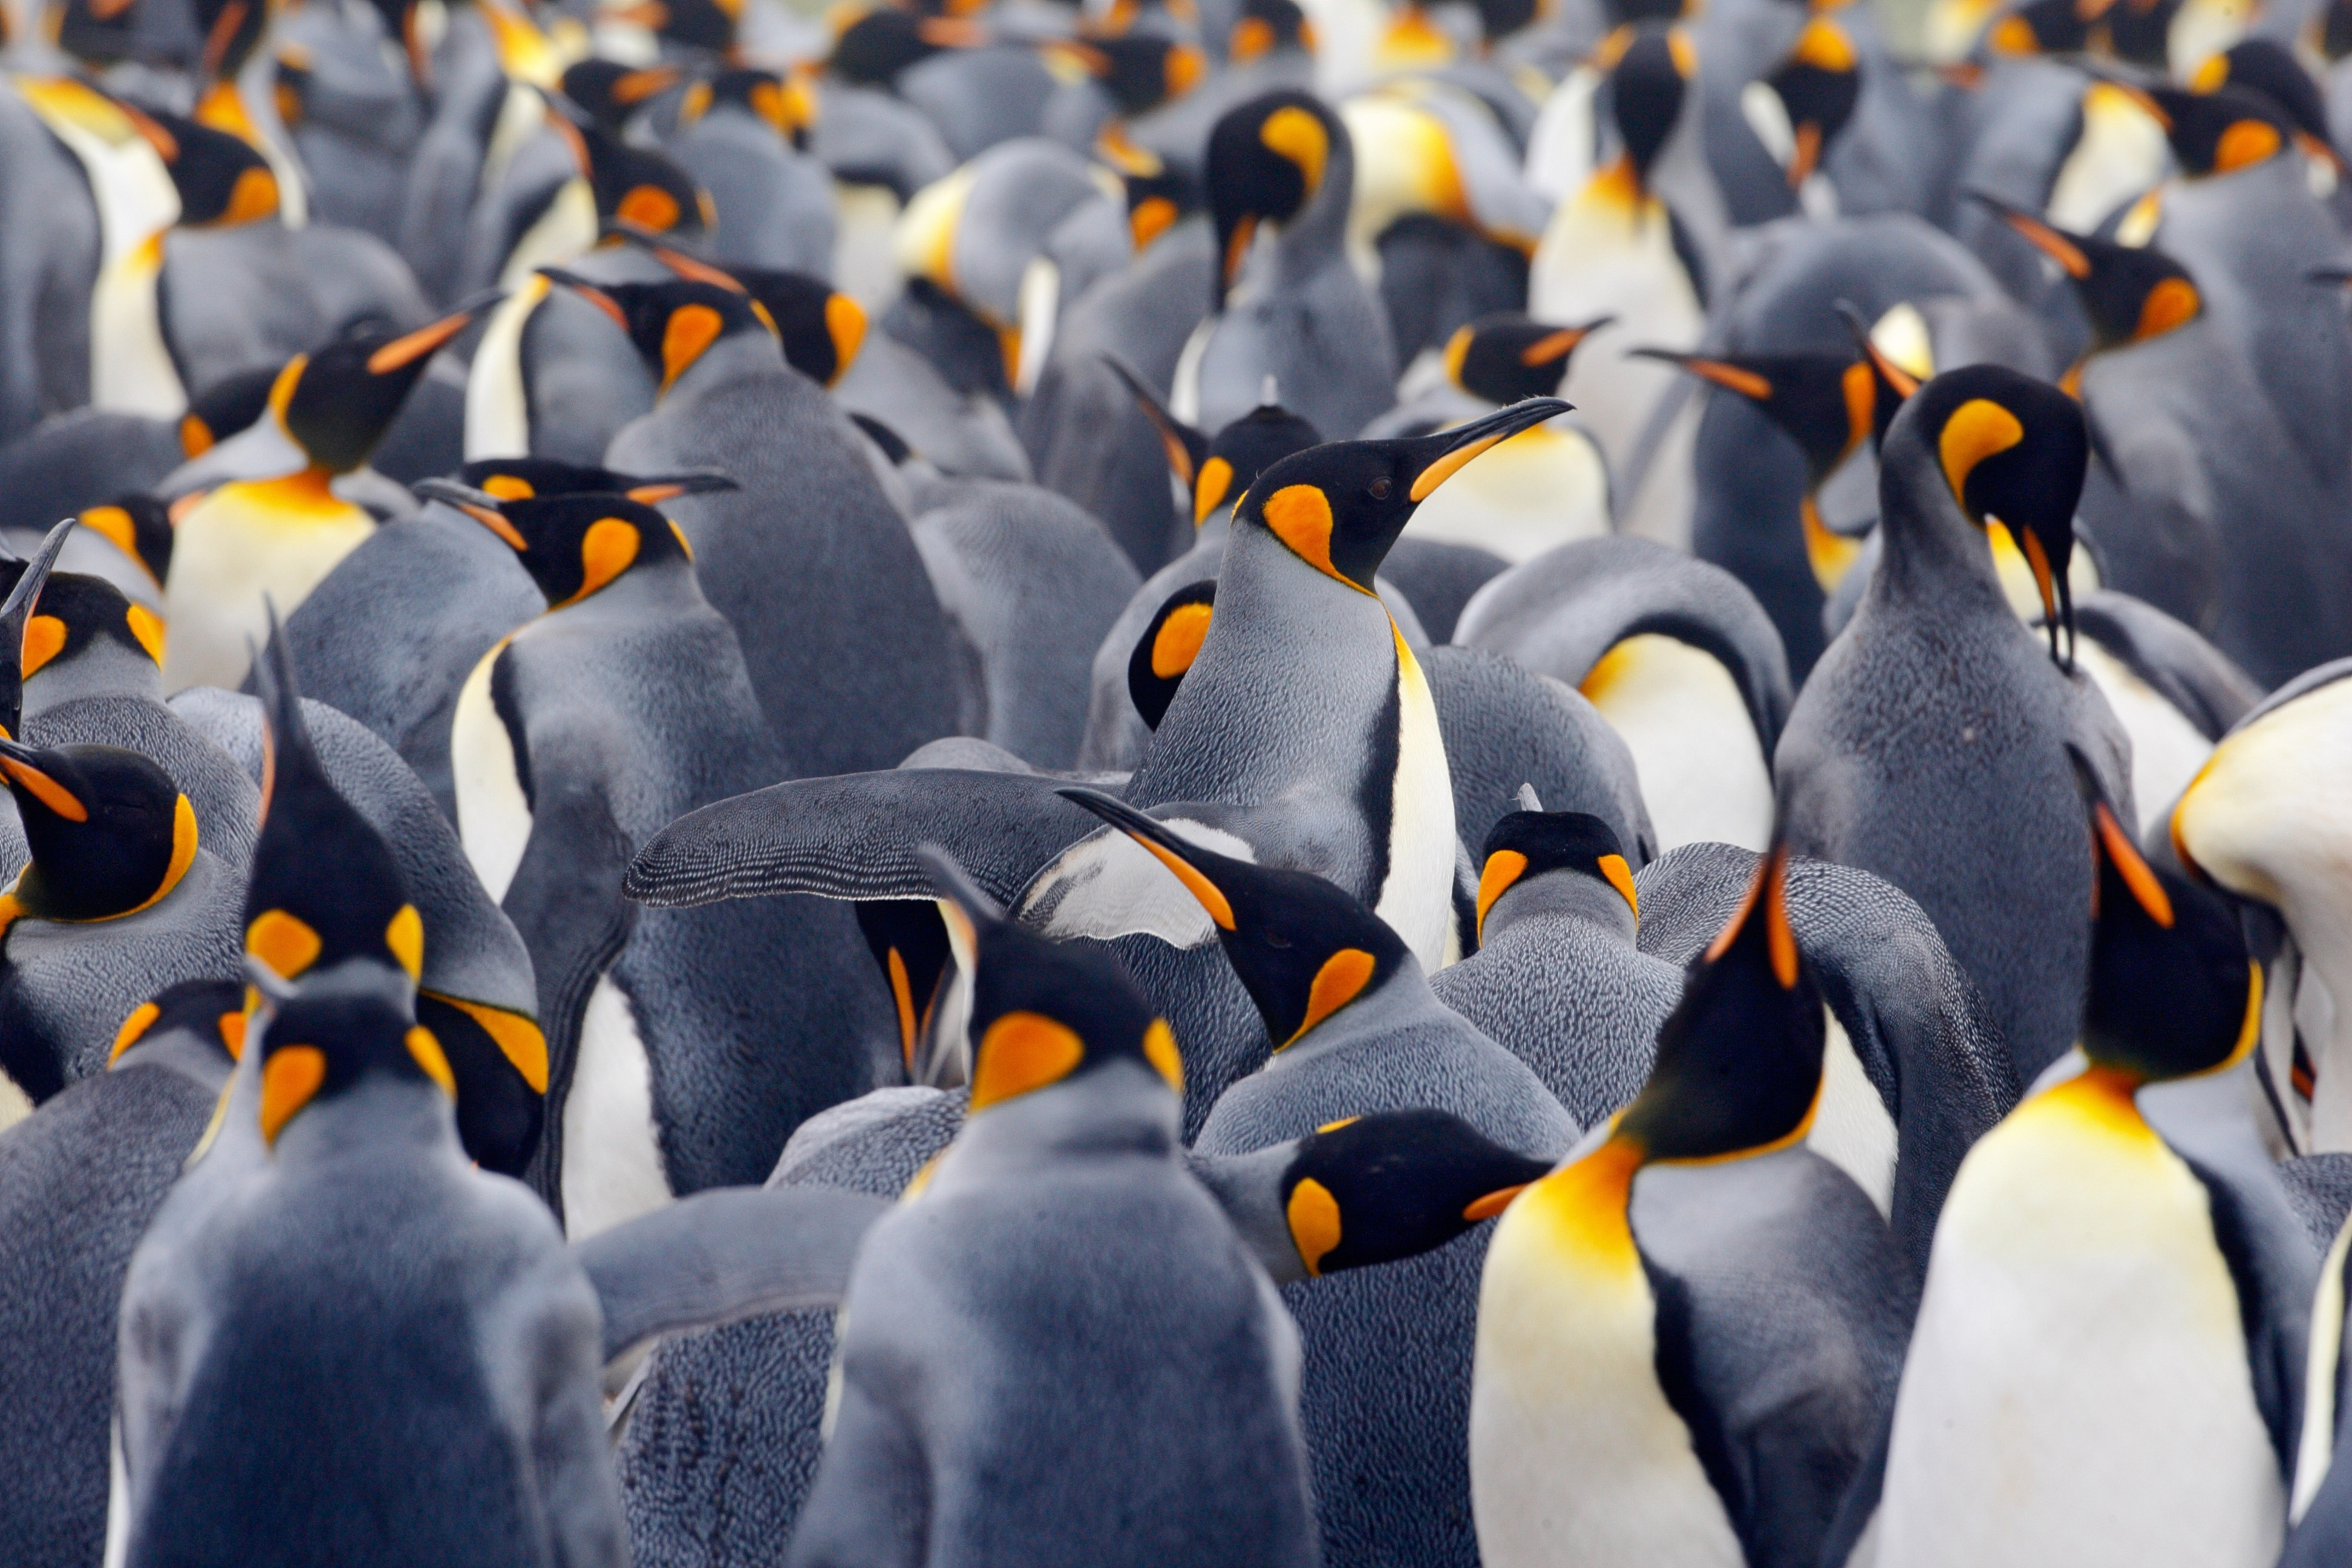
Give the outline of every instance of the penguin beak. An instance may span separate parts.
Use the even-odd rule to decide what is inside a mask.
[[[519,553],[528,552],[529,542],[503,514],[499,499],[452,479],[430,477],[411,487],[419,497],[437,500],[466,513],[490,531]]]
[[[470,304],[440,320],[401,337],[376,350],[369,358],[365,366],[371,375],[386,375],[407,367],[437,350],[462,332],[473,321],[478,307]],[[494,295],[489,302],[493,303],[503,295]]]
[[[1231,932],[1237,929],[1234,909],[1225,892],[1194,862],[1192,847],[1152,818],[1110,795],[1074,785],[1055,792],[1126,835],[1167,868],[1202,907],[1221,931]]]
[[[1557,416],[1570,411],[1573,405],[1559,398],[1530,398],[1460,426],[1406,443],[1417,461],[1408,489],[1408,500],[1416,504],[1426,500],[1444,481],[1479,455],[1509,437]]]
[[[649,478],[630,486],[624,493],[630,499],[645,504],[655,505],[680,495],[734,492],[741,488],[731,476],[713,470],[698,470]]]
[[[1972,189],[1968,193],[1970,198],[1996,213],[2014,230],[2060,266],[2070,279],[2079,281],[2089,277],[2093,268],[2088,258],[2071,237],[2040,219],[1982,190]]]
[[[76,823],[87,822],[90,813],[83,801],[44,765],[41,752],[12,740],[0,740],[0,775],[26,793],[56,816]]]
[[[1713,384],[1760,404],[1769,400],[1773,392],[1772,384],[1765,376],[1727,362],[1655,347],[1643,346],[1625,350],[1627,357],[1640,357],[1672,364]]]

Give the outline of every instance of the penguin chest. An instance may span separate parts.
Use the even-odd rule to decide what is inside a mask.
[[[191,512],[176,528],[164,598],[167,628],[164,684],[169,692],[204,684],[236,689],[250,667],[248,641],[257,647],[268,639],[268,605],[273,603],[281,621],[289,616],[345,556],[373,533],[376,525],[366,512],[332,496],[323,485],[278,480],[226,485]]]
[[[1668,1403],[1656,1373],[1655,1304],[1626,1215],[1633,1171],[1622,1146],[1610,1144],[1529,1190],[1507,1211],[1490,1243],[1480,1296],[1470,1426],[1473,1504],[1481,1556],[1487,1568],[1740,1568],[1746,1560],[1727,1514],[1698,1459],[1688,1427]]]
[[[551,285],[543,275],[534,272],[500,303],[491,314],[469,366],[464,409],[464,454],[467,460],[528,456],[530,452],[530,417],[522,363],[523,334],[531,316],[547,298]]]
[[[1722,841],[1761,851],[1769,843],[1775,805],[1769,769],[1751,718],[1729,671],[1713,656],[1673,637],[1644,632],[1620,641],[1597,661],[1579,687],[1628,745],[1662,853],[1686,843]]]
[[[631,1001],[609,973],[598,979],[583,1014],[575,1061],[562,1111],[563,1141],[560,1184],[567,1236],[577,1241],[672,1202],[656,1119],[651,1066]]]
[[[1964,1162],[1938,1222],[1924,1298],[1901,1383],[1877,1529],[1881,1568],[1995,1563],[2028,1568],[2103,1563],[2209,1568],[2257,1568],[2278,1556],[2285,1501],[2273,1448],[2254,1400],[2237,1292],[2218,1245],[2205,1187],[2139,1116],[2129,1084],[2095,1067],[2031,1099],[1979,1142]]]
[[[1598,447],[1582,432],[1540,426],[1510,437],[1473,459],[1417,507],[1411,526],[1413,537],[1486,549],[1516,564],[1562,543],[1609,532],[1609,476]]]
[[[474,871],[493,901],[502,901],[519,868],[531,833],[533,819],[509,731],[493,700],[492,683],[496,664],[508,649],[508,640],[502,640],[478,661],[461,687],[453,715],[450,754],[460,839]]]
[[[1822,1091],[1812,1127],[1806,1136],[1806,1146],[1843,1171],[1869,1196],[1883,1220],[1890,1215],[1898,1152],[1898,1130],[1876,1086],[1871,1081],[1845,1030],[1833,1011],[1824,1004],[1825,1032]]]
[[[1397,723],[1388,837],[1388,868],[1374,909],[1413,951],[1423,970],[1433,973],[1444,963],[1453,921],[1452,893],[1456,855],[1456,832],[1450,773],[1430,685],[1409,646],[1391,623],[1397,659]]]

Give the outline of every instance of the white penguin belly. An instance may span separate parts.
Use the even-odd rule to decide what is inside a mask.
[[[1769,844],[1775,806],[1769,767],[1732,675],[1711,655],[1666,636],[1644,633],[1618,642],[1589,671],[1580,688],[1627,743],[1662,852],[1687,843],[1718,841],[1762,851]]]
[[[490,681],[493,666],[508,644],[503,639],[478,662],[461,687],[452,721],[451,763],[460,838],[469,862],[492,901],[502,901],[520,866],[534,825],[530,808],[520,784],[510,738],[492,702]]]
[[[2285,1498],[2271,1441],[2254,1403],[2236,1289],[2215,1241],[2206,1189],[2140,1117],[2126,1088],[2095,1068],[2033,1096],[1979,1142],[1964,1162],[1938,1222],[1921,1310],[1903,1373],[1878,1522],[1877,1568],[2267,1568],[2281,1550]]]
[[[2133,793],[2143,821],[2154,821],[2158,814],[2168,814],[2214,748],[2176,707],[2099,645],[2084,637],[2077,645],[2077,662],[2092,678],[2130,737]]]
[[[1516,564],[1572,540],[1601,536],[1610,531],[1609,479],[1597,446],[1579,430],[1558,431],[1546,425],[1522,432],[1474,458],[1418,506],[1409,525],[1412,538],[1483,548]]]
[[[520,362],[522,337],[531,315],[547,298],[552,285],[543,275],[534,273],[494,309],[469,366],[464,407],[464,454],[467,461],[527,456],[530,451],[529,410]]]
[[[563,1110],[563,1161],[560,1184],[567,1237],[577,1241],[673,1202],[655,1123],[650,1067],[627,997],[607,975],[599,978],[584,1011],[575,1063]]]
[[[1489,1245],[1480,1295],[1469,1436],[1474,1514],[1484,1568],[1740,1568],[1746,1559],[1724,1508],[1698,1460],[1687,1428],[1666,1401],[1656,1375],[1654,1302],[1624,1214],[1622,1192],[1581,1193],[1576,1188],[1593,1163],[1617,1155],[1607,1149],[1531,1189],[1507,1211]]]
[[[92,284],[91,310],[91,407],[155,418],[174,418],[187,408],[186,393],[163,336],[157,288],[163,264],[163,237],[160,234],[104,267]]]
[[[1824,1004],[1825,1031],[1822,1089],[1813,1124],[1806,1139],[1807,1147],[1843,1169],[1869,1196],[1883,1218],[1889,1215],[1898,1152],[1898,1131],[1881,1095],[1864,1071],[1847,1033],[1832,1011]]]
[[[1453,890],[1457,839],[1450,772],[1430,688],[1425,676],[1401,633],[1391,626],[1398,665],[1400,721],[1396,773],[1391,801],[1388,872],[1374,910],[1409,945],[1425,972],[1433,973],[1444,963],[1453,921]]]
[[[224,485],[177,524],[164,594],[166,640],[163,683],[168,693],[204,684],[235,689],[251,668],[248,642],[257,648],[268,639],[267,601],[274,604],[280,621],[288,618],[334,566],[374,531],[375,523],[363,510],[339,500],[289,500],[291,480]]]

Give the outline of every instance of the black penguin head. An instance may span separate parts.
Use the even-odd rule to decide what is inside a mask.
[[[279,211],[280,193],[271,167],[257,151],[238,137],[179,116],[151,110],[128,110],[139,129],[161,155],[181,201],[180,226],[227,228],[273,216]]]
[[[108,920],[136,912],[163,899],[186,874],[199,846],[193,807],[162,769],[141,753],[116,746],[78,743],[43,749],[0,740],[0,770],[14,797],[31,859],[12,892],[0,900],[0,917],[29,914],[50,920],[79,921]]]
[[[242,983],[232,980],[203,979],[180,982],[133,1008],[120,1028],[109,1054],[110,1068],[135,1047],[179,1033],[216,1049],[232,1063],[241,1056],[247,1022]]]
[[[628,335],[665,392],[713,345],[727,338],[753,331],[775,332],[742,289],[699,279],[677,279],[656,282],[594,284],[550,268],[545,274],[601,307]]]
[[[1193,486],[1194,521],[1197,528],[1221,507],[1236,502],[1272,464],[1322,444],[1322,437],[1312,424],[1269,399],[1249,413],[1223,426],[1209,443]]]
[[[243,920],[248,978],[268,1005],[262,1026],[261,1130],[273,1143],[289,1120],[318,1098],[335,1096],[365,1079],[383,1076],[436,1084],[454,1100],[455,1078],[436,1038],[415,1024],[415,985],[423,969],[425,934],[388,844],[331,784],[307,732],[291,658],[272,610],[270,642],[253,663],[264,719],[261,816]]]
[[[780,135],[804,151],[818,113],[816,99],[807,80],[798,75],[788,78],[769,70],[747,68],[724,70],[688,88],[679,105],[680,125],[691,125],[717,108],[730,106],[743,110],[771,125]]]
[[[2211,94],[2227,85],[2266,99],[2293,127],[2294,139],[2308,152],[2340,163],[2331,145],[2326,105],[2316,83],[2290,49],[2274,39],[2249,37],[2207,60],[2193,75],[2190,85],[2193,91]]]
[[[1622,26],[1602,41],[1596,60],[1608,74],[1614,121],[1624,148],[1622,168],[1635,192],[1647,188],[1649,173],[1682,116],[1685,99],[1697,70],[1696,54],[1687,33],[1678,25],[1653,21]]]
[[[2058,658],[2058,633],[2063,625],[2070,650],[2075,632],[2067,572],[2074,546],[2073,520],[2089,458],[2089,432],[2080,404],[2057,388],[2003,366],[1979,363],[1948,372],[1924,384],[1907,402],[1889,430],[1889,444],[1911,443],[1934,461],[1964,516],[1979,526],[2004,525],[2032,573],[2050,625],[2053,658]]]
[[[71,660],[98,643],[110,643],[135,657],[155,664],[159,677],[164,648],[164,626],[155,615],[131,600],[105,578],[77,574],[53,574],[42,587],[36,611],[25,625],[22,647],[22,676],[28,681],[49,666]]]
[[[2074,0],[2032,0],[1995,20],[1984,34],[1986,47],[1991,54],[2013,58],[2080,54],[2089,50],[2094,25],[2093,16]]]
[[[252,369],[233,374],[215,382],[193,397],[179,422],[178,433],[184,455],[190,459],[201,456],[221,441],[251,426],[268,412],[270,393],[278,374],[277,369]]]
[[[70,521],[53,526],[30,561],[0,558],[0,581],[8,584],[5,600],[0,600],[0,739],[14,739],[21,732],[23,683],[26,677],[23,661],[28,628],[51,571],[75,525]]]
[[[1100,792],[1076,787],[1057,791],[1128,836],[1173,873],[1209,914],[1230,962],[1258,1008],[1276,1052],[1294,1044],[1342,1008],[1376,990],[1412,959],[1402,942],[1383,920],[1338,886],[1308,873],[1256,865],[1214,853],[1178,837],[1157,820]]]
[[[598,216],[644,234],[674,237],[698,236],[716,223],[711,199],[677,164],[657,153],[627,144],[592,126],[581,132],[587,152],[588,174]]]
[[[1537,398],[1521,402],[1456,427],[1424,437],[1391,440],[1333,442],[1295,454],[1267,466],[1235,508],[1235,525],[1263,527],[1316,570],[1361,593],[1371,594],[1374,575],[1416,509],[1440,484],[1472,458],[1511,436],[1571,408],[1559,399]]]
[[[889,89],[904,69],[950,49],[976,47],[988,41],[985,31],[965,18],[920,15],[889,6],[877,6],[859,16],[838,33],[827,63],[835,74],[854,84]]]
[[[1778,842],[1761,862],[1739,909],[1687,972],[1683,998],[1660,1031],[1657,1058],[1648,1082],[1618,1122],[1616,1136],[1637,1146],[1646,1160],[1702,1161],[1769,1152],[1801,1141],[1811,1125],[1822,1082],[1824,1026],[1822,1003],[1794,938],[1784,898],[1790,852]]]
[[[2010,226],[2058,264],[2072,282],[2094,329],[2094,353],[2153,340],[2186,325],[2202,313],[2202,297],[2186,269],[2169,256],[2150,247],[2135,247],[2064,231],[1979,192],[1976,199],[1995,209]]]
[[[483,492],[464,493],[460,488],[428,480],[418,492],[449,501],[492,531],[515,552],[552,610],[575,604],[604,589],[631,570],[663,562],[691,563],[693,553],[682,530],[655,508],[619,493],[556,494],[502,500]]]
[[[1295,1155],[1281,1175],[1278,1190],[1289,1234],[1308,1276],[1409,1258],[1444,1245],[1478,1222],[1499,1213],[1521,1189],[1546,1174],[1550,1164],[1497,1145],[1455,1115],[1431,1109],[1410,1109],[1338,1121],[1298,1141]]]
[[[927,845],[917,855],[940,898],[939,906],[959,955],[971,955],[971,1109],[974,1116],[1013,1099],[1093,1073],[1121,1060],[1150,1069],[1181,1098],[1183,1081],[1181,1056],[1171,1032],[1123,967],[1105,951],[1087,944],[1053,942],[1016,925],[943,851]]]
[[[1336,148],[1345,152],[1348,133],[1335,114],[1310,92],[1282,89],[1255,97],[1226,111],[1212,129],[1205,162],[1205,180],[1221,258],[1214,297],[1221,309],[1226,291],[1237,281],[1260,224],[1282,225],[1297,217],[1320,193]]]
[[[1496,312],[1463,325],[1449,340],[1444,355],[1446,373],[1456,387],[1486,401],[1504,405],[1528,398],[1557,395],[1567,374],[1573,353],[1587,336],[1616,319],[1606,315],[1575,327],[1537,321],[1518,312]]]
[[[1107,120],[1096,138],[1094,156],[1118,174],[1125,197],[1133,251],[1140,254],[1186,214],[1200,209],[1202,199],[1197,181],[1129,138],[1122,121]]]
[[[443,481],[428,480],[417,487],[417,493],[467,510],[483,504],[472,491],[503,501],[587,493],[618,494],[651,506],[682,494],[732,491],[739,488],[730,477],[713,471],[687,471],[670,475],[641,477],[547,458],[525,457],[478,459],[459,468],[455,489]]]
[[[1481,937],[1487,912],[1503,895],[1523,881],[1556,870],[1570,870],[1611,887],[1638,920],[1639,903],[1631,867],[1612,829],[1599,817],[1582,813],[1520,810],[1503,816],[1490,831],[1484,848],[1483,868],[1476,896],[1475,917]]]
[[[634,11],[664,42],[725,58],[732,54],[736,44],[737,19],[741,8],[740,0],[641,0],[637,5],[622,7],[619,14],[625,18]]]
[[[1882,447],[1892,422],[1905,401],[1919,387],[1918,378],[1896,364],[1880,349],[1872,337],[1870,326],[1850,302],[1841,300],[1833,306],[1854,342],[1860,360],[1867,366],[1872,386],[1871,432],[1874,450]]]
[[[562,93],[595,126],[609,136],[619,137],[625,123],[642,107],[679,80],[680,71],[674,66],[634,68],[608,59],[590,58],[574,63],[564,70],[560,81]]]
[[[1788,183],[1793,190],[1820,167],[1824,153],[1849,121],[1859,100],[1861,83],[1854,45],[1843,28],[1827,16],[1815,16],[1806,23],[1781,65],[1766,80],[1782,103],[1794,134],[1794,147],[1787,171]]]
[[[892,997],[904,1064],[911,1082],[929,1082],[928,1064],[918,1061],[919,1050],[928,1037],[948,977],[952,955],[945,919],[935,902],[918,900],[862,900],[854,905],[859,927]]]
[[[279,372],[268,395],[268,405],[284,430],[308,454],[315,467],[331,474],[352,471],[365,462],[390,426],[435,353],[464,331],[474,316],[469,307],[404,335],[374,329],[352,335],[289,361]]]
[[[2263,975],[2249,957],[2237,911],[2222,895],[2148,864],[2116,818],[2087,762],[2069,746],[2090,818],[2096,873],[2089,987],[2082,1035],[2083,1049],[2095,1064],[2120,1070],[2140,1082],[2159,1081],[2231,1066],[2252,1051],[2260,1035]]]
[[[1157,610],[1139,637],[1128,665],[1128,684],[1130,697],[1147,725],[1155,731],[1183,679],[1196,658],[1212,620],[1215,582],[1212,579],[1179,587]]]
[[[1048,52],[1070,60],[1099,82],[1122,114],[1135,117],[1191,91],[1208,75],[1207,55],[1196,44],[1154,33],[1132,32],[1055,41],[1047,46]]]
[[[1817,488],[1873,431],[1877,387],[1869,363],[1851,357],[1809,353],[1704,356],[1644,347],[1628,353],[1673,363],[1712,384],[1755,402],[1772,422],[1797,442],[1806,459],[1810,483]]]
[[[785,361],[823,386],[835,387],[854,363],[869,326],[865,310],[854,299],[814,277],[792,271],[740,268],[731,269],[781,339]]]
[[[174,535],[167,505],[153,496],[131,491],[101,505],[86,509],[76,516],[75,521],[105,538],[130,559],[138,563],[160,587],[167,574]]]
[[[1315,29],[1302,8],[1292,0],[1244,0],[1227,41],[1227,58],[1232,65],[1242,65],[1281,49],[1297,49],[1312,53],[1316,47]]]
[[[2285,111],[2265,94],[2235,85],[2223,85],[2210,92],[2193,92],[2160,84],[2144,89],[2164,115],[2168,142],[2184,173],[2191,177],[2223,174],[2264,163],[2284,150],[2296,129]]]

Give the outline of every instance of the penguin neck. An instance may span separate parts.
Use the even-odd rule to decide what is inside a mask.
[[[236,1064],[218,1044],[184,1028],[160,1029],[134,1043],[109,1065],[108,1071],[121,1071],[135,1068],[154,1068],[180,1074],[208,1094],[216,1096],[226,1089]]]
[[[1076,1078],[990,1107],[969,1119],[928,1192],[949,1191],[968,1182],[1006,1175],[1024,1175],[1070,1159],[1171,1159],[1176,1152],[1181,1107],[1163,1081],[1140,1062],[1118,1061]]]
[[[2013,619],[1994,569],[1990,542],[1984,531],[1963,515],[1935,461],[1916,448],[1903,453],[1897,461],[1882,461],[1880,523],[1883,551],[1867,593],[1874,600],[1932,601],[1946,610],[1961,608]]]
[[[1618,890],[1581,872],[1562,868],[1540,874],[1513,885],[1489,908],[1480,941],[1483,946],[1522,921],[1548,917],[1570,919],[1598,929],[1624,946],[1633,945],[1638,925],[1633,912]]]
[[[331,483],[338,476],[322,465],[314,462],[293,472],[270,479],[237,481],[223,489],[235,489],[246,501],[260,503],[275,514],[291,521],[344,521],[354,512],[364,516],[364,510],[333,493]]]
[[[448,1158],[463,1162],[448,1097],[431,1082],[373,1072],[341,1092],[318,1099],[297,1113],[280,1131],[272,1149],[279,1173],[294,1178],[355,1163],[380,1164],[389,1157],[404,1162]]]
[[[768,375],[787,369],[775,340],[760,329],[731,331],[714,342],[681,371],[656,400],[660,405],[692,397],[720,384],[751,375]]]
[[[25,684],[23,715],[26,721],[51,709],[84,698],[131,697],[160,702],[163,695],[161,667],[142,652],[128,648],[111,637],[97,635],[77,652],[46,665]]]

